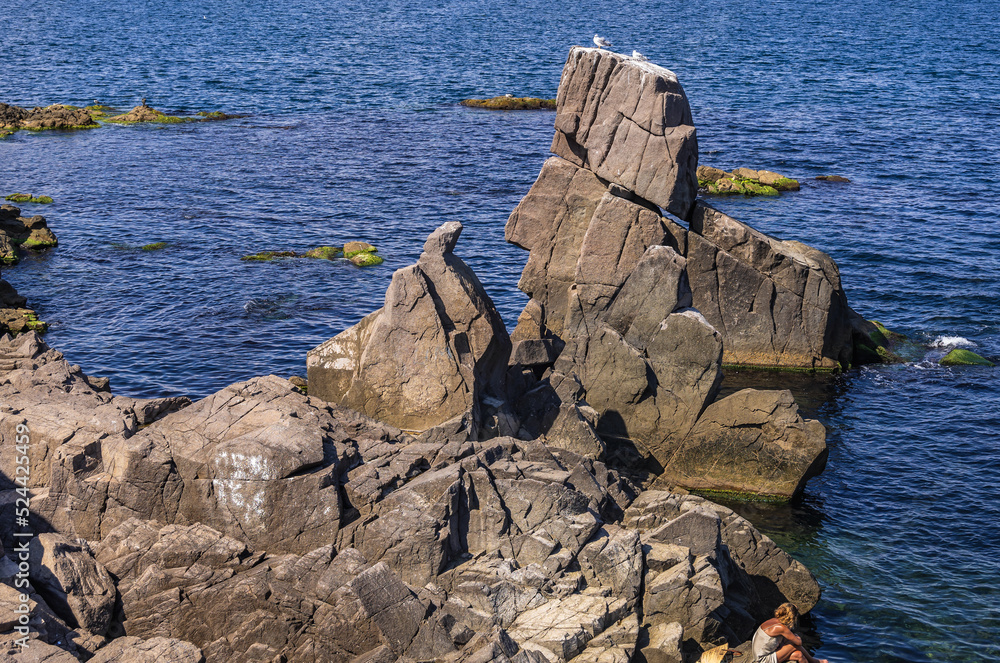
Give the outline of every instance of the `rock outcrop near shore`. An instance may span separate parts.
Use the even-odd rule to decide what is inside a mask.
[[[800,491],[806,479],[821,470],[826,456],[823,426],[799,418],[795,405],[783,394],[760,394],[750,398],[762,408],[749,417],[724,403],[715,404],[724,364],[833,368],[851,360],[852,332],[836,266],[827,255],[796,242],[780,242],[695,201],[697,153],[686,99],[672,72],[602,50],[573,48],[563,72],[552,157],[546,161],[534,185],[508,219],[506,239],[530,252],[518,287],[531,297],[512,335],[515,359],[546,343],[553,352],[530,368],[544,382],[560,382],[571,376],[581,386],[577,399],[596,411],[595,429],[611,450],[632,444],[665,480],[684,487],[785,499]],[[656,147],[626,156],[636,127],[656,128],[642,135]],[[663,206],[690,223],[688,228],[660,212]],[[755,458],[752,471],[732,471],[746,458]],[[607,154],[623,160],[608,174]]]
[[[787,343],[758,333],[745,347],[769,358],[827,352],[812,336],[832,323],[814,310],[839,299],[837,268],[822,253],[796,243],[774,240],[695,202],[697,151],[687,101],[673,73],[601,50],[573,48],[563,74],[553,157],[507,223],[507,239],[531,251],[519,286],[532,297],[511,337],[477,276],[454,252],[463,226],[446,222],[428,237],[418,262],[395,272],[381,308],[308,353],[308,394],[288,380],[268,375],[233,384],[193,404],[186,398],[135,399],[113,394],[108,380],[87,375],[32,332],[0,339],[0,554],[0,615],[28,604],[32,655],[51,661],[96,661],[369,663],[434,660],[452,663],[691,662],[712,645],[738,646],[785,600],[808,612],[820,598],[814,576],[737,513],[677,487],[788,499],[826,462],[823,426],[800,417],[790,392],[746,390],[718,399],[728,340],[746,327],[745,299],[775,328],[790,324]],[[30,490],[28,524],[14,516]],[[23,530],[34,533],[22,566]],[[13,649],[14,633],[0,639]]]
[[[111,395],[32,334],[0,340],[0,428],[5,476],[14,476],[10,455],[19,424],[31,428],[34,540],[31,545],[31,593],[38,650],[53,644],[53,656],[110,661],[127,649],[146,661],[362,661],[419,660],[536,662],[630,660],[635,654],[676,663],[714,643],[744,641],[777,601],[792,600],[806,610],[817,601],[819,589],[810,573],[734,512],[698,497],[662,491],[643,491],[604,463],[533,440],[499,437],[484,441],[422,440],[343,407],[304,394],[274,375],[232,385],[192,405],[177,399],[142,401]],[[0,495],[5,526],[9,526],[16,492],[10,483]],[[0,601],[11,587],[14,569],[0,568]],[[434,235],[440,259],[453,234]]]
[[[455,426],[469,429],[472,439],[478,439],[478,427],[483,421],[483,399],[498,400],[505,396],[504,380],[511,344],[504,324],[476,275],[452,252],[462,230],[461,223],[450,222],[437,229],[427,240],[418,264],[396,271],[386,294],[384,306],[351,328],[309,352],[307,361],[310,394],[351,408],[402,429],[423,431],[456,419]]]
[[[43,216],[22,217],[20,208],[5,204],[0,207],[0,267],[13,265],[20,261],[23,250],[39,251],[57,245],[57,239],[48,227],[46,220]],[[29,331],[44,332],[48,326],[39,320],[35,311],[27,307],[27,299],[19,294],[8,282],[0,279],[0,334],[17,334]]]
[[[0,129],[25,129],[32,130],[93,128],[99,126],[93,119],[90,113],[85,109],[59,104],[55,104],[45,107],[38,107],[27,109],[16,106],[0,103]]]

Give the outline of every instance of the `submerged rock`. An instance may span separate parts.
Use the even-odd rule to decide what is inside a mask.
[[[168,246],[168,242],[156,242],[141,246],[139,250],[146,251],[155,251],[164,249]]]
[[[44,195],[40,196],[34,196],[30,194],[14,193],[7,196],[3,199],[14,202],[24,202],[42,204],[48,204],[53,203],[53,199],[49,196]]]
[[[969,350],[960,348],[955,348],[950,351],[942,358],[940,359],[939,364],[945,366],[985,366],[992,367],[996,364]]]
[[[364,242],[348,242],[343,248],[332,246],[323,246],[310,249],[304,253],[298,253],[294,251],[266,251],[241,257],[241,261],[267,262],[283,258],[305,258],[333,260],[343,257],[356,266],[361,267],[378,265],[383,263],[384,259],[376,254],[377,248]]]
[[[306,251],[303,255],[308,258],[332,260],[343,255],[343,250],[341,247],[327,246],[320,246]]]
[[[460,102],[463,106],[493,110],[555,110],[557,100],[528,97],[514,97],[509,94],[488,99],[467,99]]]
[[[816,176],[816,180],[839,183],[849,183],[852,181],[846,177],[835,175],[824,175],[820,176]]]
[[[244,256],[239,259],[243,261],[271,261],[279,258],[298,257],[297,253],[293,251],[264,251],[258,253]]]

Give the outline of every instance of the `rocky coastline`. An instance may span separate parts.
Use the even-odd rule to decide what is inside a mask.
[[[720,398],[724,367],[828,372],[892,357],[884,329],[850,310],[835,261],[814,247],[768,236],[698,200],[697,138],[687,99],[672,71],[602,49],[572,48],[558,89],[552,156],[506,223],[506,240],[529,252],[518,287],[531,298],[510,334],[478,277],[460,257],[461,223],[445,223],[428,236],[418,262],[395,272],[381,308],[307,353],[308,395],[295,382],[271,375],[233,384],[193,404],[186,398],[135,399],[112,393],[108,380],[87,375],[28,327],[0,334],[0,599],[3,650],[11,661],[286,661],[613,662],[689,663],[719,644],[745,652],[754,628],[785,600],[807,613],[821,597],[815,576],[742,517],[702,495],[792,500],[826,463],[825,429],[800,415],[791,391],[745,389]],[[6,204],[0,213],[0,246],[41,242],[48,225]],[[30,490],[30,523],[18,526],[15,513]],[[35,533],[22,557],[19,528]],[[25,303],[11,288],[1,303]],[[18,650],[19,625],[32,646]],[[18,605],[29,605],[27,625],[19,621]]]

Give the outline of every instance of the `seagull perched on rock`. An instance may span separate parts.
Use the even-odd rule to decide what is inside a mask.
[[[644,62],[648,61],[648,58],[638,51],[634,49],[632,53],[632,58],[638,61],[642,61]]]
[[[600,49],[605,47],[609,48],[613,45],[605,39],[599,36],[595,33],[593,40],[594,44]]]
[[[513,95],[511,93],[507,93],[503,96],[506,98],[513,98]]]

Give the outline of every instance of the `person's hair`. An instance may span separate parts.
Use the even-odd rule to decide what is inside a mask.
[[[780,605],[774,612],[775,618],[790,629],[794,629],[797,624],[799,612],[796,606],[793,603],[787,602]]]

